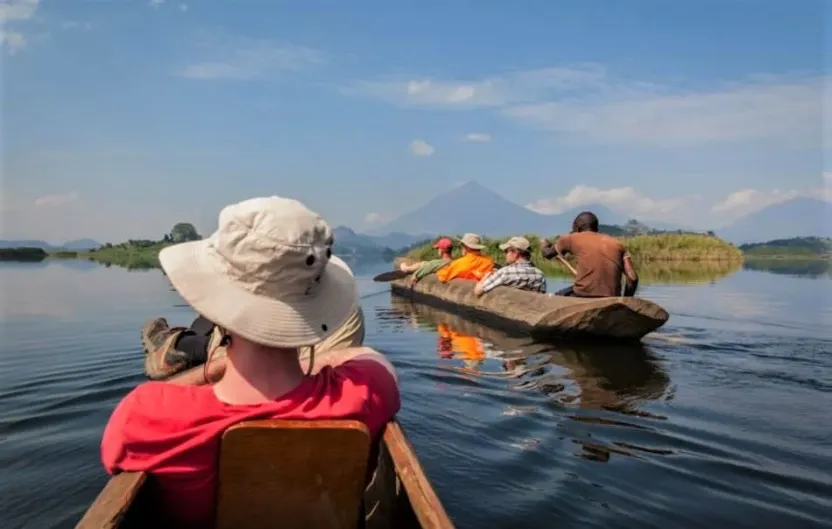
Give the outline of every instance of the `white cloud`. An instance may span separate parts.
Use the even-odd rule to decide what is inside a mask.
[[[5,47],[10,55],[14,55],[27,46],[27,41],[23,34],[17,31],[11,30],[0,30],[0,46]]]
[[[367,224],[374,224],[381,223],[385,221],[389,218],[388,214],[375,212],[371,212],[366,214],[363,221]]]
[[[349,95],[371,97],[396,105],[459,109],[488,107],[508,119],[576,141],[609,144],[675,147],[724,142],[775,140],[788,146],[819,146],[823,141],[824,111],[829,115],[832,104],[824,105],[824,98],[832,98],[832,90],[825,91],[824,87],[832,78],[804,76],[756,76],[740,82],[726,83],[699,90],[616,77],[597,64],[567,68],[547,68],[470,80],[404,79],[387,79],[355,82],[341,90]]]
[[[551,199],[542,199],[526,205],[527,208],[540,213],[549,214],[561,213],[572,208],[593,204],[600,204],[608,206],[618,211],[637,216],[662,219],[672,218],[674,213],[687,201],[692,201],[695,197],[653,198],[640,193],[631,187],[624,187],[608,189],[602,189],[581,185],[574,187],[565,195]]]
[[[750,188],[746,188],[729,194],[726,198],[714,204],[711,208],[712,212],[734,217],[741,217],[760,210],[772,205],[787,201],[800,196],[799,192],[795,190],[782,190],[776,189],[768,191],[763,191]]]
[[[464,141],[469,142],[482,143],[486,143],[491,141],[492,139],[491,135],[486,133],[469,133],[464,136]]]
[[[572,138],[580,138],[602,144],[639,144],[667,147],[676,147],[721,142],[773,139],[793,145],[819,146],[822,141],[823,101],[823,79],[769,79],[736,84],[707,92],[648,93],[627,97],[605,97],[580,100],[567,99],[504,108],[501,114],[523,123]]]
[[[179,6],[180,11],[185,12],[187,12],[189,8],[187,4],[182,3]]]
[[[551,92],[567,91],[594,84],[604,78],[604,69],[597,65],[586,65],[573,68],[547,68],[535,70],[513,72],[503,76],[497,76],[476,80],[441,80],[422,78],[405,79],[401,78],[354,82],[341,88],[343,92],[352,95],[378,98],[394,104],[407,105],[419,105],[439,107],[496,107],[511,103],[535,100]]]
[[[200,45],[213,57],[208,60],[196,62],[185,67],[178,72],[180,76],[197,80],[228,79],[249,80],[287,71],[296,71],[323,62],[325,58],[324,54],[311,48],[288,44],[281,44],[263,39],[221,37],[208,39]]]
[[[161,6],[161,5],[165,3],[165,0],[149,0],[148,5],[153,8],[157,8]]]
[[[80,197],[79,191],[72,191],[64,194],[55,194],[45,195],[38,197],[34,200],[34,205],[37,207],[41,207],[46,208],[59,206],[77,201]]]
[[[573,208],[597,204],[606,206],[614,211],[646,222],[657,221],[708,228],[725,225],[739,218],[763,209],[769,206],[800,197],[810,197],[824,199],[832,202],[831,186],[802,191],[773,189],[763,190],[748,188],[735,191],[717,201],[707,200],[700,194],[671,197],[655,197],[639,192],[631,186],[607,189],[601,189],[589,186],[580,185],[574,187],[565,195],[549,199],[542,199],[526,205],[528,209],[545,214],[558,214]],[[832,173],[823,175],[828,182]],[[707,216],[702,212],[710,212]]]
[[[434,147],[422,139],[414,139],[409,145],[409,149],[412,155],[420,157],[428,157],[433,155],[435,151]]]
[[[38,8],[39,0],[2,0],[0,3],[0,22],[4,22],[12,20],[27,20],[32,18],[35,14]]]

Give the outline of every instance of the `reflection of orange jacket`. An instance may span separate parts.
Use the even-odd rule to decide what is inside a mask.
[[[462,334],[452,330],[445,324],[438,324],[437,329],[440,345],[440,355],[443,356],[442,353],[447,351],[447,342],[450,341],[450,349],[454,352],[459,353],[459,358],[465,360],[473,360],[485,358],[485,353],[482,343],[478,338],[468,335]]]
[[[494,261],[489,257],[472,253],[467,254],[454,260],[436,272],[437,279],[444,283],[456,278],[478,281],[488,273],[494,269]]]

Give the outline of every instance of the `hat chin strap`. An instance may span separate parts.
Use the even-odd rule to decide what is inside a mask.
[[[312,370],[314,365],[314,361],[315,347],[313,344],[311,347],[310,345],[310,357],[308,369],[306,375],[307,376],[311,376]]]

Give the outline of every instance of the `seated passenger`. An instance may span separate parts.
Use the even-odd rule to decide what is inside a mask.
[[[279,197],[254,198],[227,207],[220,213],[218,230],[208,239],[175,245],[162,250],[159,257],[163,269],[180,295],[198,312],[218,327],[227,353],[223,377],[213,385],[192,386],[156,381],[141,383],[118,403],[105,429],[101,445],[102,462],[107,472],[148,471],[156,480],[161,510],[175,527],[213,527],[220,437],[227,428],[241,421],[271,419],[355,419],[364,422],[376,441],[400,405],[397,377],[391,363],[381,354],[367,347],[345,348],[330,353],[323,362],[316,359],[313,348],[308,363],[299,361],[299,349],[319,344],[333,333],[355,312],[358,303],[357,286],[347,265],[331,254],[332,230],[325,221],[298,201]],[[313,366],[321,368],[313,375]]]
[[[190,368],[204,364],[207,359],[209,352],[213,351],[213,358],[217,358],[225,355],[225,347],[219,345],[222,335],[221,330],[204,316],[198,315],[188,328],[180,327],[170,327],[165,318],[158,317],[148,321],[142,328],[141,339],[145,356],[145,375],[152,380],[164,380]],[[355,310],[347,320],[336,331],[315,347],[315,351],[318,358],[329,351],[362,345],[365,334],[364,316],[361,308],[358,304]],[[300,347],[300,359],[308,358],[311,350],[310,346]]]
[[[574,284],[559,291],[555,295],[583,297],[616,297],[621,295],[621,277],[623,273],[627,278],[627,291],[624,295],[633,295],[637,287],[638,277],[628,252],[622,243],[609,235],[599,233],[599,220],[592,212],[581,212],[574,220],[571,234],[560,236],[553,247],[546,239],[541,241],[541,252],[545,258],[550,259],[564,253],[570,253],[575,256],[577,264],[577,273]]]
[[[414,283],[425,276],[431,274],[452,261],[452,255],[453,243],[451,239],[443,237],[438,240],[433,246],[438,252],[439,258],[426,261],[420,261],[412,263],[402,263],[399,268],[402,272],[412,273],[411,279],[411,283]]]
[[[500,245],[500,249],[505,252],[507,265],[490,273],[477,283],[474,289],[474,294],[480,296],[501,285],[522,290],[542,293],[546,293],[546,280],[544,274],[531,263],[531,245],[525,237],[517,236],[510,239],[505,243]]]
[[[481,242],[480,236],[472,233],[466,233],[460,241],[463,255],[441,268],[437,270],[436,275],[439,280],[444,283],[458,278],[478,281],[483,278],[486,274],[494,269],[494,262],[492,258],[482,254],[482,250],[486,247]]]

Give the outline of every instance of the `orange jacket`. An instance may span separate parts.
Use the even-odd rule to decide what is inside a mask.
[[[457,278],[478,281],[488,273],[494,269],[494,262],[490,257],[469,253],[452,261],[436,272],[437,279],[443,283]]]

